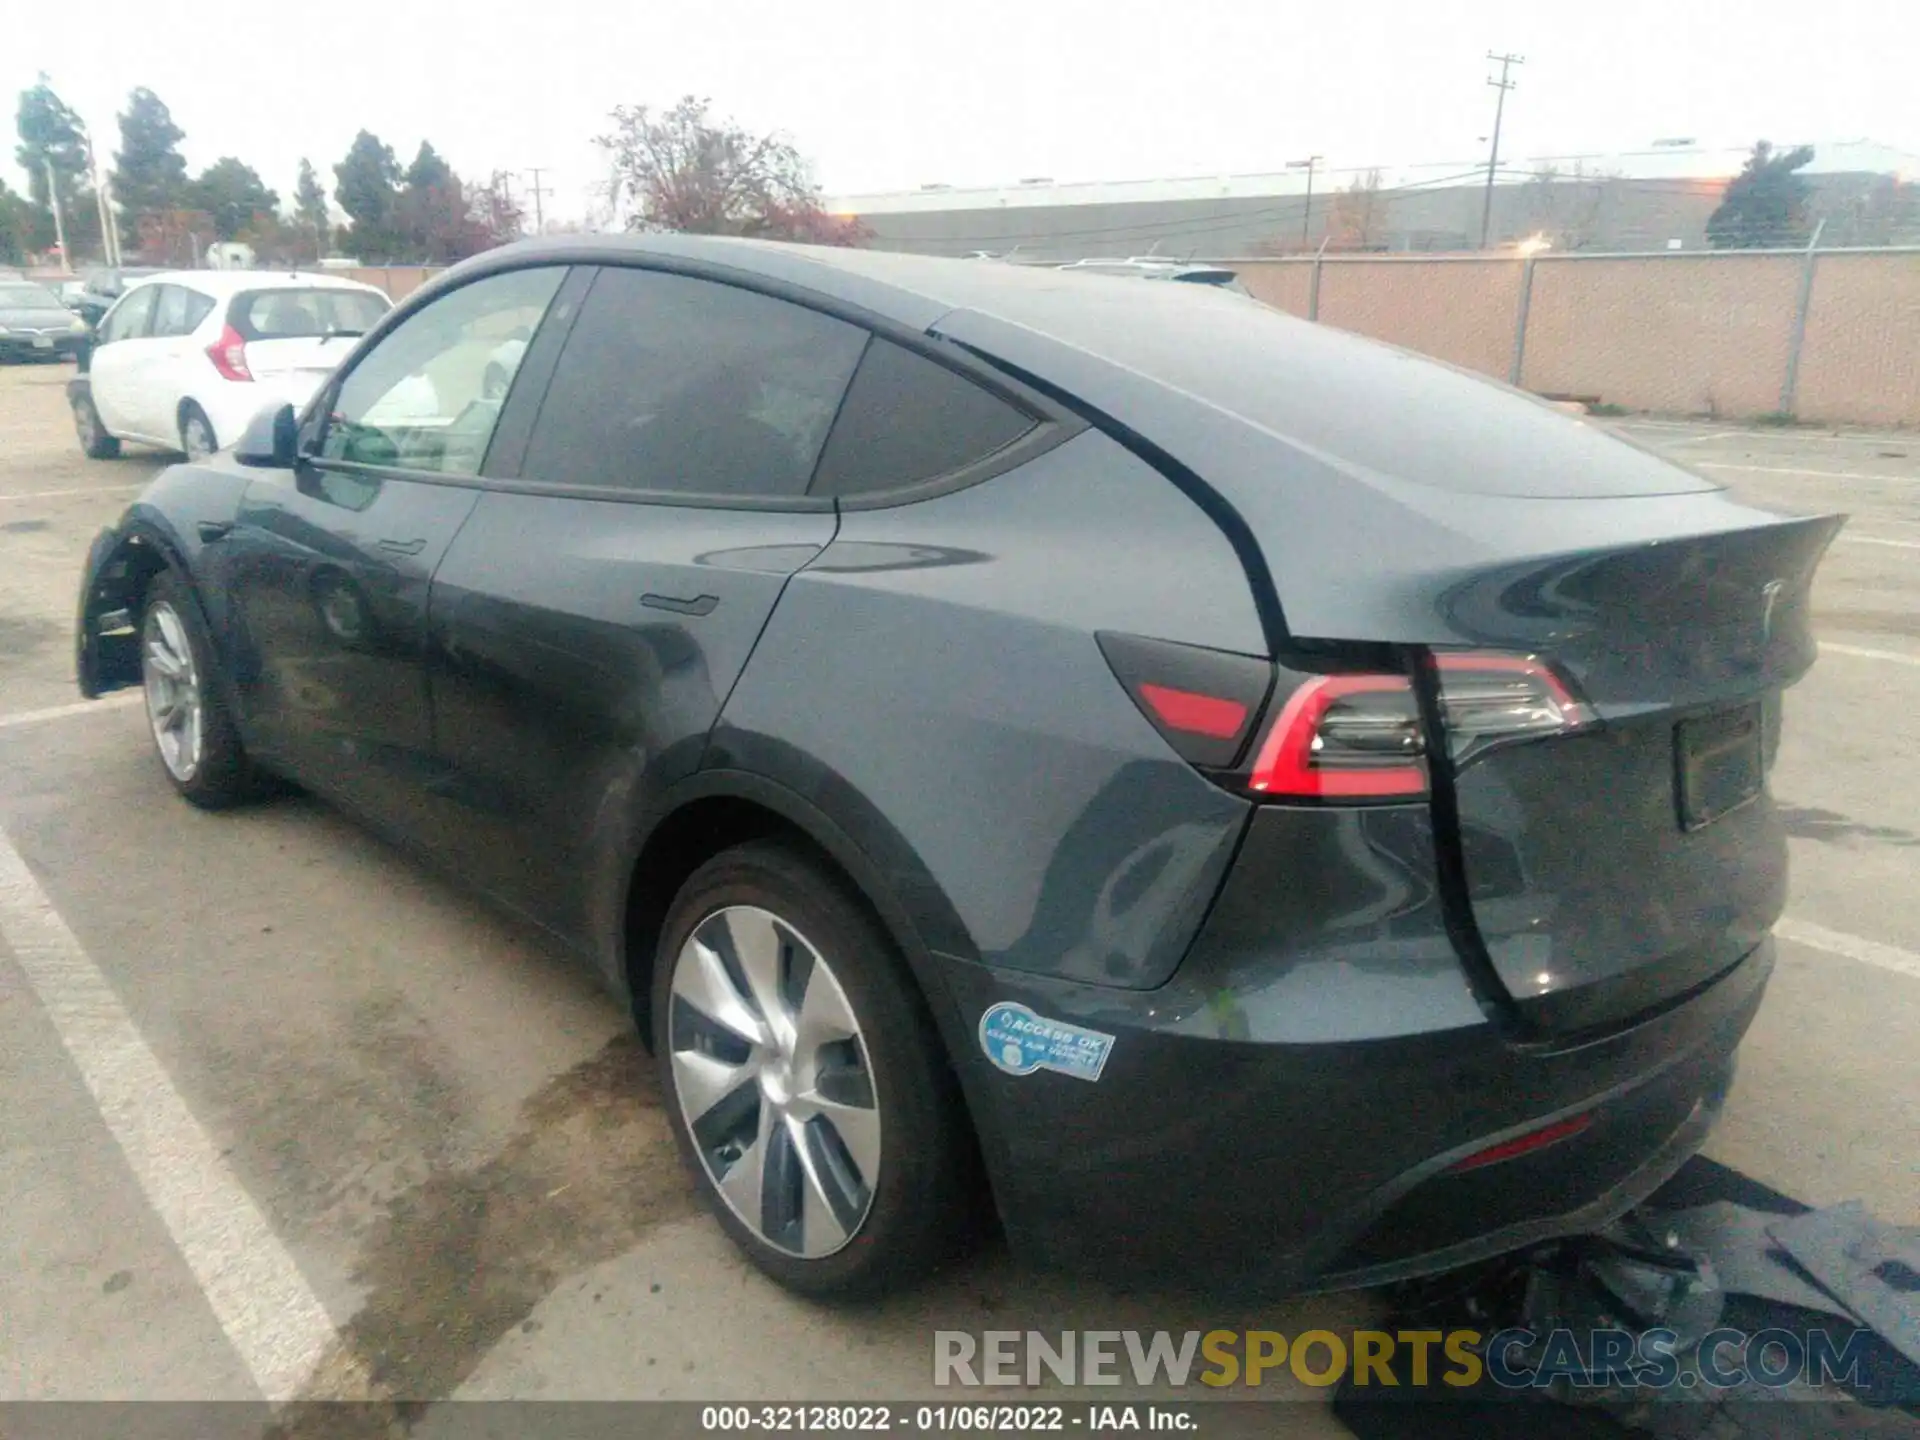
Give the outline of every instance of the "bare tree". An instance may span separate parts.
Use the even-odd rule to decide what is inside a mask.
[[[1375,168],[1356,178],[1347,186],[1335,194],[1328,222],[1329,250],[1369,250],[1377,248],[1386,225],[1388,200],[1382,192],[1381,171]]]
[[[851,246],[869,235],[856,219],[827,215],[805,160],[791,143],[776,135],[756,136],[731,120],[711,118],[711,101],[689,95],[664,112],[647,106],[619,107],[612,113],[615,130],[597,140],[611,158],[622,189],[634,205],[628,228],[756,237]]]

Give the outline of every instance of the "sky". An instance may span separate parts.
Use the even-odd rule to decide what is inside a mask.
[[[1913,59],[1920,51],[1920,5],[1911,0],[1616,0],[1595,4],[1374,0],[1312,7],[1279,0],[1213,0],[1197,5],[1070,0],[703,0],[681,5],[590,0],[325,6],[168,0],[89,0],[82,19],[36,0],[0,0],[0,89],[8,103],[43,70],[111,150],[128,90],[145,84],[171,106],[192,171],[228,153],[247,161],[288,201],[300,157],[311,156],[331,191],[331,169],[363,126],[393,146],[404,165],[425,137],[465,176],[511,170],[522,202],[538,166],[548,219],[586,215],[609,169],[593,142],[615,104],[660,104],[698,93],[750,128],[783,132],[810,159],[825,195],[1009,183],[1025,177],[1102,180],[1261,172],[1316,154],[1328,169],[1484,158],[1494,105],[1487,51],[1524,55],[1506,104],[1502,156],[1608,153],[1680,136],[1715,145],[1865,139],[1920,153]],[[10,144],[0,150],[0,174],[22,187]]]

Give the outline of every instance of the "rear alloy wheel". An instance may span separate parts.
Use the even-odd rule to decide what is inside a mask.
[[[183,452],[190,461],[204,460],[217,453],[219,447],[211,423],[197,406],[190,403],[183,409],[180,425],[181,447]]]
[[[870,1295],[911,1282],[948,1255],[965,1236],[964,1144],[956,1093],[941,1048],[893,948],[859,900],[825,870],[787,847],[759,842],[715,857],[687,882],[668,917],[655,974],[655,1045],[677,1135],[723,1227],[759,1268],[790,1289],[816,1296]]]
[[[141,663],[146,710],[159,759],[172,786],[191,803],[206,809],[223,809],[259,794],[264,785],[245,753],[214,671],[215,662],[187,586],[170,570],[156,577],[149,591],[141,628]]]
[[[90,397],[84,394],[76,397],[71,403],[77,437],[85,454],[92,459],[113,459],[120,454],[121,447],[118,439],[108,434]]]

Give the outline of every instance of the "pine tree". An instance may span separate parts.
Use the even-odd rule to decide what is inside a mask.
[[[190,188],[185,161],[177,148],[185,133],[175,124],[165,103],[150,90],[140,86],[130,93],[128,109],[118,117],[121,138],[113,182],[113,194],[120,207],[123,242],[131,247],[139,247],[142,217],[164,217],[191,204]]]
[[[1815,158],[1812,147],[1802,146],[1776,155],[1768,141],[1758,142],[1741,173],[1729,183],[1723,199],[1707,222],[1707,239],[1714,248],[1758,248],[1799,246],[1807,239],[1806,201],[1811,187],[1796,172]]]
[[[334,167],[336,183],[335,197],[351,221],[347,241],[357,258],[376,264],[393,259],[400,246],[394,227],[400,172],[393,150],[370,131],[360,130],[344,160]]]

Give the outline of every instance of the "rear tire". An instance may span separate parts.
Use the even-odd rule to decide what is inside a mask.
[[[675,1136],[721,1226],[755,1266],[784,1287],[809,1297],[851,1299],[901,1290],[963,1252],[974,1231],[968,1136],[956,1080],[905,964],[861,897],[828,869],[791,845],[757,841],[722,853],[701,866],[682,887],[665,920],[653,973],[654,1050]]]
[[[82,394],[71,402],[77,436],[84,453],[91,459],[116,459],[121,454],[121,442],[107,432],[90,396]]]
[[[209,419],[196,403],[189,401],[181,408],[179,426],[182,452],[189,461],[200,461],[218,452],[219,443]]]
[[[158,758],[170,784],[185,799],[202,809],[222,810],[255,798],[271,788],[247,756],[229,711],[215,656],[188,586],[177,573],[169,569],[156,576],[149,589],[141,620],[141,659],[146,708]]]

